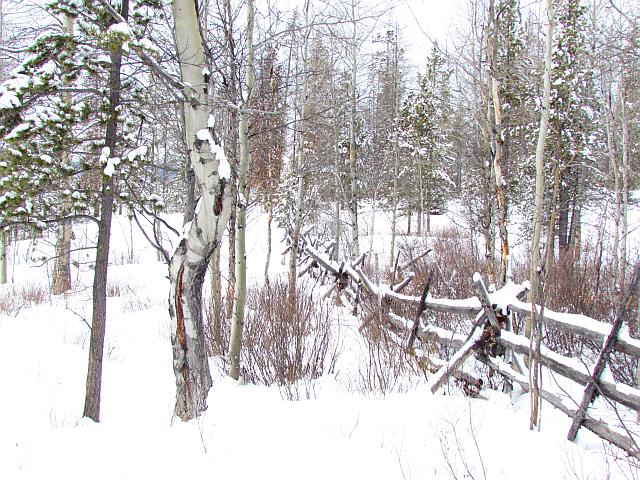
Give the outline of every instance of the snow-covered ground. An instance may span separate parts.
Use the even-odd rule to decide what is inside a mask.
[[[487,389],[479,399],[464,398],[453,387],[432,395],[425,388],[426,381],[417,379],[407,391],[381,395],[362,392],[352,386],[362,347],[356,324],[343,314],[340,327],[341,357],[333,374],[316,381],[310,400],[284,401],[278,388],[237,384],[225,377],[217,361],[212,360],[214,381],[205,415],[187,424],[173,418],[174,385],[167,306],[168,285],[166,268],[126,216],[117,216],[113,230],[101,418],[99,425],[82,418],[90,322],[92,272],[89,265],[94,251],[76,251],[73,294],[52,297],[46,294],[52,263],[37,267],[40,257],[53,249],[40,239],[35,247],[26,239],[11,249],[10,284],[0,287],[0,301],[12,311],[0,314],[0,358],[2,385],[0,400],[0,479],[88,478],[97,479],[170,478],[276,479],[425,479],[448,478],[503,479],[572,479],[626,478],[626,462],[616,462],[594,435],[581,430],[577,444],[564,440],[571,420],[544,404],[541,433],[528,430],[529,396],[515,393],[510,396]],[[262,280],[266,247],[266,218],[253,209],[248,224],[249,280]],[[282,231],[275,229],[271,265],[272,276],[282,272]],[[389,248],[385,220],[378,221],[374,249],[385,253]],[[93,224],[75,227],[76,245],[83,245],[96,236]],[[24,291],[45,295],[43,304],[23,304]],[[368,230],[372,216],[364,215],[362,228]],[[446,225],[445,217],[434,217],[434,223]]]

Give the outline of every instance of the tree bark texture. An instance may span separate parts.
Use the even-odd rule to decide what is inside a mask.
[[[495,176],[495,190],[497,202],[498,224],[498,229],[501,242],[501,266],[499,284],[504,285],[507,280],[507,276],[509,253],[509,247],[507,227],[507,210],[506,197],[503,185],[502,166],[504,151],[504,144],[502,128],[502,117],[499,90],[500,84],[496,78],[492,78],[493,101],[496,133],[495,134],[494,172]]]
[[[83,416],[98,422],[100,415],[101,389],[104,343],[106,327],[106,294],[110,238],[114,199],[114,183],[113,176],[103,176],[101,195],[99,204],[101,214],[99,223],[93,289],[93,305],[88,367],[85,400]],[[109,103],[105,139],[105,147],[109,148],[110,156],[116,156],[118,128],[118,112],[120,108],[121,78],[122,48],[118,47],[110,53],[111,60],[109,76]],[[128,0],[122,0],[120,13],[126,20],[128,17]]]
[[[53,277],[51,291],[52,295],[59,295],[68,291],[71,287],[71,253],[72,223],[70,220],[63,220],[58,226],[55,249],[55,257]]]
[[[547,9],[548,25],[545,49],[544,89],[543,107],[541,112],[539,132],[537,144],[535,161],[536,169],[536,178],[534,202],[533,231],[530,268],[530,302],[535,305],[540,295],[540,241],[542,229],[542,215],[544,191],[544,153],[549,121],[550,100],[551,92],[551,80],[554,20],[555,16],[553,0],[547,0]],[[527,336],[531,338],[532,351],[530,357],[533,362],[530,366],[531,405],[530,428],[535,428],[539,423],[539,368],[538,355],[540,350],[541,326],[536,310],[532,308],[531,315],[527,318],[525,328]]]
[[[229,374],[235,380],[239,379],[241,367],[240,363],[247,291],[246,278],[246,212],[249,194],[248,183],[248,172],[250,164],[249,109],[251,105],[251,99],[255,81],[254,70],[254,48],[253,41],[254,19],[254,0],[247,0],[247,26],[246,30],[247,56],[247,63],[246,96],[243,100],[239,129],[240,149],[240,157],[238,177],[238,188],[239,198],[236,213],[236,270],[237,280],[235,294],[234,311],[229,348],[230,369]]]
[[[51,294],[58,295],[71,289],[71,248],[72,226],[71,220],[63,220],[58,226],[55,250],[55,254],[53,278],[51,290]],[[64,19],[64,23],[65,33],[71,37],[74,35],[74,18],[67,14]],[[69,108],[72,103],[71,93],[62,93],[62,100]],[[63,200],[63,215],[67,215],[69,210],[67,201]],[[67,148],[64,153],[66,159],[66,163],[70,164],[70,153]]]
[[[310,32],[309,23],[309,1],[307,0],[304,5],[305,11],[305,28],[302,49],[302,61],[305,74],[303,78],[299,125],[300,123],[298,142],[298,156],[294,166],[294,170],[298,180],[295,204],[295,215],[290,254],[289,258],[288,281],[288,303],[295,308],[297,304],[296,292],[298,253],[302,226],[303,214],[303,202],[306,189],[305,176],[305,136],[307,108],[308,76],[307,71],[309,67],[308,48],[308,44]]]
[[[202,305],[202,287],[210,257],[219,246],[231,209],[231,188],[227,187],[230,176],[230,166],[209,122],[210,107],[205,70],[206,63],[195,4],[192,0],[173,0],[174,26],[182,80],[185,84],[184,93],[187,100],[183,103],[185,126],[185,138],[198,189],[201,193],[191,222],[185,225],[183,237],[174,253],[169,266],[170,291],[169,308],[171,323],[174,373],[176,380],[176,395],[175,414],[183,420],[193,419],[205,410],[207,395],[212,383],[205,344]]]

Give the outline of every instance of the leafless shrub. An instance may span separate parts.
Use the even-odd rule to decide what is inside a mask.
[[[450,474],[453,479],[463,478],[478,479],[482,478],[487,480],[487,473],[479,443],[477,438],[476,427],[473,422],[471,404],[468,405],[468,429],[464,426],[460,426],[461,418],[453,420],[444,420],[445,426],[441,429],[439,437],[441,451]],[[474,452],[469,452],[465,445],[465,441],[470,437],[473,441],[473,448]]]
[[[147,296],[142,296],[135,294],[130,293],[124,296],[122,300],[122,310],[126,312],[135,312],[139,311],[146,310],[154,306],[156,303],[153,299]]]
[[[582,314],[604,322],[612,322],[620,299],[620,292],[614,282],[614,263],[604,249],[602,242],[594,244],[585,239],[578,250],[565,252],[551,266],[545,286],[546,307],[555,311]],[[555,351],[564,355],[577,357],[593,364],[601,349],[601,344],[579,336],[561,332],[552,328],[546,328],[544,343]],[[635,385],[637,360],[628,355],[617,352],[612,357],[610,368],[615,379],[631,385]],[[632,306],[631,317],[627,323],[632,337],[639,338],[638,326],[633,317],[637,307],[637,299]]]
[[[49,289],[46,285],[38,283],[30,283],[21,285],[8,285],[0,289],[0,313],[16,316],[21,308],[27,307],[44,303],[50,299]]]
[[[208,353],[213,356],[224,357],[228,351],[228,344],[230,336],[230,323],[226,316],[226,301],[222,295],[220,308],[218,313],[216,313],[212,299],[208,297],[204,301],[205,329],[205,339]]]
[[[430,247],[431,253],[413,262],[402,275],[408,275],[411,271],[415,276],[403,293],[415,296],[420,296],[432,269],[435,273],[430,288],[430,294],[435,297],[446,298],[466,298],[477,294],[473,289],[472,279],[474,272],[486,272],[486,262],[484,258],[480,258],[472,247],[468,233],[454,227],[434,231],[430,238],[421,242],[411,241],[404,241],[400,243],[399,248],[401,255],[399,264],[407,263],[419,257],[421,252]],[[470,326],[470,320],[469,316],[444,313],[436,313],[426,310],[424,319],[429,323],[461,333],[467,333]],[[404,306],[394,306],[394,310],[407,318],[412,319],[416,316],[414,309]],[[443,352],[442,359],[448,356],[450,352]]]
[[[364,336],[367,356],[365,363],[359,366],[359,377],[357,381],[357,389],[363,393],[375,392],[384,394],[392,392],[401,392],[406,391],[420,378],[424,378],[424,367],[414,356],[407,353],[405,348],[404,337],[395,334],[388,326],[381,326],[377,320],[367,321],[365,318],[366,326],[362,332]]]
[[[110,265],[121,266],[121,265],[140,264],[140,258],[138,254],[128,251],[112,251],[109,259]]]
[[[106,293],[107,297],[120,297],[124,293],[126,289],[126,285],[119,281],[107,281]]]
[[[316,302],[306,285],[298,285],[297,304],[293,306],[287,302],[287,283],[281,280],[276,280],[265,286],[250,288],[247,297],[247,314],[244,328],[242,358],[242,376],[248,382],[269,385],[278,385],[284,397],[291,399],[308,398],[313,394],[311,381],[329,373],[333,373],[338,354],[338,347],[331,323],[331,311],[325,302]]]

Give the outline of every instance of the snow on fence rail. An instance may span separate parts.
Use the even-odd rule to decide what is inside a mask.
[[[473,382],[478,380],[471,373],[460,371],[460,367],[471,357],[493,369],[510,382],[518,384],[525,392],[530,391],[528,371],[521,356],[530,354],[530,341],[527,337],[510,332],[510,316],[513,312],[523,315],[532,315],[533,304],[522,302],[527,286],[509,283],[497,292],[488,293],[479,274],[473,275],[477,296],[464,299],[435,298],[428,295],[429,281],[421,297],[405,295],[400,292],[411,282],[411,276],[394,286],[375,284],[360,268],[364,255],[351,262],[333,262],[328,255],[329,248],[320,249],[307,233],[303,236],[299,245],[300,261],[300,277],[319,267],[323,280],[332,276],[333,285],[329,292],[346,292],[351,299],[355,314],[363,291],[376,299],[379,306],[384,306],[386,319],[380,311],[379,319],[397,331],[409,333],[409,351],[415,338],[434,341],[458,350],[448,362],[433,357],[429,363],[437,368],[430,378],[429,387],[434,394],[452,375]],[[612,349],[636,357],[640,357],[640,341],[631,337],[626,330],[620,330],[626,312],[637,289],[640,278],[640,265],[636,265],[630,288],[616,316],[613,326],[586,316],[553,312],[545,309],[540,316],[540,307],[536,305],[537,315],[543,324],[563,332],[578,335],[604,345],[593,371],[576,359],[563,356],[544,346],[539,350],[541,365],[585,387],[583,399],[579,402],[545,388],[540,393],[545,400],[574,420],[568,439],[574,440],[577,429],[582,426],[625,451],[631,456],[640,459],[640,451],[635,436],[627,428],[622,431],[586,412],[596,393],[627,407],[640,415],[640,390],[601,376]],[[427,309],[438,312],[476,316],[471,331],[466,335],[420,322],[422,312]],[[394,303],[416,306],[418,312],[416,320],[409,320],[389,310]],[[513,365],[496,356],[495,345],[500,345]]]

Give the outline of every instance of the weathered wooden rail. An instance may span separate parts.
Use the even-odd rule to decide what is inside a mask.
[[[361,270],[364,254],[352,262],[335,262],[330,260],[327,249],[319,248],[306,234],[300,243],[300,276],[319,268],[324,278],[330,276],[334,285],[332,291],[347,294],[355,310],[363,292],[377,300],[378,306],[400,304],[413,306],[418,310],[417,320],[406,319],[387,308],[384,316],[381,309],[378,320],[386,323],[398,332],[406,332],[412,345],[415,337],[423,341],[434,341],[457,350],[450,360],[431,359],[430,364],[438,367],[429,379],[429,387],[434,394],[452,375],[469,380],[469,373],[460,374],[460,367],[471,358],[486,365],[509,381],[518,385],[526,392],[530,391],[529,375],[521,355],[530,355],[530,339],[509,331],[509,317],[513,312],[523,315],[532,315],[534,305],[522,301],[527,287],[511,283],[493,293],[488,293],[479,275],[473,275],[477,296],[464,299],[443,299],[424,294],[421,298],[400,293],[411,282],[411,276],[394,286],[376,284]],[[543,325],[597,342],[604,347],[593,370],[576,359],[563,356],[544,346],[540,348],[539,357],[542,365],[586,388],[581,402],[576,401],[546,387],[539,392],[542,398],[574,420],[569,436],[572,441],[581,425],[625,451],[631,456],[640,459],[640,450],[635,435],[628,430],[612,427],[604,420],[589,414],[588,408],[597,393],[640,414],[640,392],[637,388],[602,377],[602,372],[613,350],[640,358],[640,341],[631,337],[626,330],[619,330],[626,312],[622,305],[618,311],[613,325],[581,315],[562,314],[548,310],[542,310],[536,305],[537,315]],[[423,310],[464,315],[475,317],[469,334],[465,335],[419,321]],[[486,347],[490,340],[507,352],[512,364],[492,355],[495,351]],[[631,286],[636,289],[640,278],[640,266],[636,265]],[[635,292],[631,288],[626,297],[627,309]]]

